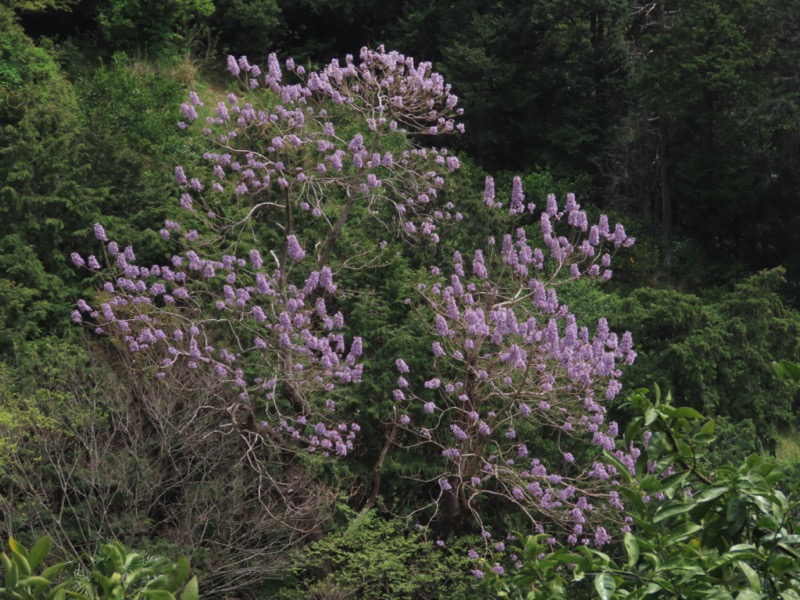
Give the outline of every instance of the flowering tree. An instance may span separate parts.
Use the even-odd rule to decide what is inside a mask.
[[[362,340],[347,336],[342,313],[328,308],[337,299],[336,269],[369,265],[380,248],[342,249],[343,259],[334,256],[347,222],[356,217],[382,223],[387,232],[436,243],[438,223],[461,217],[436,199],[445,173],[459,168],[458,160],[445,151],[416,146],[411,140],[459,131],[457,99],[427,62],[419,64],[401,54],[363,50],[358,64],[351,57],[309,74],[288,60],[284,74],[273,54],[266,73],[244,59],[228,61],[229,69],[245,88],[208,108],[195,92],[182,107],[181,129],[204,120],[203,133],[213,149],[204,155],[208,169],[175,168],[183,217],[164,221],[160,236],[179,249],[166,264],[140,266],[133,249],[110,238],[101,224],[94,225],[95,237],[104,244],[103,257],[71,255],[75,266],[105,272],[106,282],[91,305],[82,299],[73,313],[73,321],[90,323],[97,333],[110,336],[130,353],[133,368],[149,370],[169,393],[142,392],[142,407],[165,455],[182,474],[169,493],[183,509],[159,507],[148,510],[171,514],[179,535],[190,545],[225,549],[217,570],[220,592],[255,585],[275,571],[257,567],[264,560],[282,564],[286,548],[317,534],[336,495],[314,478],[315,464],[299,457],[301,448],[316,456],[346,456],[352,449],[360,424],[337,416],[337,387],[360,381]],[[241,516],[205,526],[209,514]],[[203,499],[203,489],[226,489],[217,499]]]
[[[574,440],[582,440],[601,451],[611,452],[631,469],[640,450],[632,446],[617,448],[618,425],[605,419],[605,402],[614,399],[620,390],[618,360],[631,365],[635,357],[630,334],[616,336],[602,319],[594,334],[577,325],[576,317],[557,298],[556,288],[584,276],[609,279],[611,256],[603,247],[628,247],[634,242],[619,224],[611,231],[606,216],[590,228],[586,214],[570,194],[562,211],[551,195],[539,217],[544,250],[532,247],[522,226],[512,235],[506,234],[499,245],[490,237],[488,251],[476,250],[470,261],[455,252],[448,274],[433,266],[432,283],[419,285],[420,293],[434,314],[436,340],[432,344],[433,371],[425,375],[424,390],[412,390],[406,377],[409,367],[401,358],[396,365],[399,375],[394,395],[401,407],[396,422],[407,434],[406,443],[435,445],[445,460],[438,482],[447,518],[454,519],[467,513],[480,518],[477,508],[481,496],[501,497],[519,506],[541,533],[548,522],[558,524],[573,545],[591,534],[599,546],[609,539],[605,526],[616,521],[624,527],[617,469],[601,458],[582,465],[572,453]],[[537,436],[556,440],[563,449],[558,464],[545,464],[528,449]],[[535,204],[525,205],[520,179],[515,177],[509,210],[512,215],[535,212]],[[487,181],[486,204],[497,209],[492,180]],[[571,230],[571,236],[558,235],[555,227],[563,221]]]
[[[358,426],[309,421],[333,410],[334,401],[313,407],[308,396],[332,391],[336,385],[360,380],[361,341],[357,338],[346,348],[342,313],[328,314],[325,300],[337,291],[328,259],[356,206],[389,223],[393,216],[402,233],[436,239],[436,221],[460,216],[431,207],[443,182],[440,171],[458,169],[458,160],[443,151],[414,147],[407,136],[446,133],[463,129],[453,121],[457,99],[427,62],[418,65],[401,54],[363,49],[358,66],[349,56],[343,68],[335,62],[308,76],[289,59],[285,67],[299,82],[281,85],[283,74],[273,54],[266,74],[243,58],[227,61],[231,73],[241,79],[247,91],[241,96],[230,93],[206,119],[205,134],[219,149],[205,154],[212,173],[189,178],[182,166],[175,169],[177,183],[183,190],[180,202],[194,228],[167,219],[160,233],[166,240],[181,233],[187,249],[173,257],[170,264],[138,267],[132,247],[121,250],[98,223],[94,231],[113,263],[115,282],[106,282],[98,311],[81,301],[72,317],[79,322],[88,313],[96,322],[97,331],[121,338],[131,352],[147,354],[158,367],[157,378],[173,367],[208,368],[238,394],[237,410],[245,403],[249,423],[261,422],[261,430],[302,440],[325,453],[347,454]],[[204,102],[193,92],[181,111],[187,121],[197,121]],[[97,258],[75,255],[74,264],[99,270]],[[342,121],[357,133],[337,133],[333,121]],[[307,238],[298,239],[300,223]]]
[[[244,460],[260,480],[277,490],[295,488],[275,473],[271,459],[303,449],[321,456],[347,456],[361,426],[336,416],[336,387],[362,380],[362,340],[348,337],[343,314],[326,308],[337,295],[337,269],[371,266],[384,242],[369,248],[340,248],[342,235],[351,220],[375,219],[388,233],[435,245],[441,223],[463,218],[452,203],[438,200],[446,172],[457,170],[460,161],[445,150],[418,146],[416,140],[461,131],[457,98],[431,66],[380,48],[309,73],[288,59],[285,74],[272,54],[266,73],[243,58],[228,57],[228,69],[245,88],[208,108],[195,92],[182,107],[181,129],[204,120],[203,134],[216,147],[203,156],[209,167],[195,174],[180,166],[174,169],[185,219],[165,221],[160,235],[183,246],[166,265],[138,266],[133,249],[111,241],[100,223],[94,226],[111,273],[94,307],[81,299],[72,319],[92,322],[97,333],[112,336],[158,377],[173,384],[182,372],[203,372],[214,379],[214,401],[199,404],[181,427],[191,429],[198,414],[216,413],[208,435],[239,436]],[[603,320],[592,334],[558,300],[555,288],[583,276],[609,279],[611,255],[605,250],[633,244],[619,224],[612,231],[605,216],[592,227],[571,195],[562,210],[551,196],[543,212],[525,200],[520,179],[515,177],[508,213],[522,220],[539,214],[543,250],[530,245],[524,226],[466,260],[456,251],[447,278],[437,266],[418,289],[436,324],[432,368],[421,390],[411,390],[403,358],[397,360],[396,412],[385,449],[395,440],[402,445],[432,445],[443,457],[431,519],[442,513],[451,522],[474,513],[480,496],[501,497],[519,506],[540,531],[549,521],[568,534],[570,543],[591,534],[599,546],[609,539],[603,524],[616,521],[624,527],[614,468],[596,457],[587,465],[578,461],[565,440],[561,464],[546,464],[530,455],[530,434],[585,440],[590,447],[615,453],[621,464],[633,464],[638,449],[617,443],[617,424],[606,422],[604,403],[620,392],[618,361],[633,362],[630,334],[617,337]],[[495,197],[493,180],[486,179],[486,210],[503,208]],[[99,259],[72,254],[74,265],[100,271]]]

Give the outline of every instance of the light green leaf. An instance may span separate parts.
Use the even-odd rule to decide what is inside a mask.
[[[677,485],[687,479],[692,472],[688,470],[684,470],[673,474],[665,478],[661,481],[662,490],[666,490]]]
[[[661,506],[656,513],[652,522],[656,523],[673,516],[685,513],[693,509],[696,505],[693,503],[675,503]]]
[[[730,487],[722,484],[716,484],[708,487],[696,497],[696,502],[701,503],[708,502],[717,498],[723,495],[729,491]]]
[[[594,586],[601,600],[611,600],[616,589],[616,583],[614,580],[613,576],[608,573],[604,572],[599,574],[595,577]]]
[[[632,481],[632,476],[628,468],[618,459],[612,454],[605,450],[603,452],[604,460],[614,466],[622,477],[628,482]]]
[[[142,597],[151,600],[175,600],[175,596],[171,592],[164,590],[146,590],[142,592]]]
[[[181,595],[181,600],[198,600],[199,596],[199,592],[197,579],[196,575],[190,579]]]
[[[50,584],[50,581],[40,576],[29,576],[23,578],[18,581],[17,585],[27,587],[43,585],[46,586]]]
[[[18,543],[13,537],[9,537],[9,546],[13,554],[14,553],[20,555],[27,558],[28,554],[24,546]]]
[[[51,566],[44,570],[40,575],[45,578],[51,581],[63,570],[67,563],[58,563]]]
[[[702,419],[703,415],[696,410],[690,407],[681,407],[675,409],[672,415],[674,418],[697,419]]]
[[[67,582],[64,582],[48,591],[47,600],[64,600],[67,593],[72,597],[78,598],[84,600],[88,600],[86,597],[80,594],[66,590]]]
[[[702,425],[698,433],[701,435],[713,435],[715,431],[715,421],[710,420]]]
[[[753,499],[755,503],[762,512],[766,513],[770,513],[772,509],[773,503],[771,499],[762,495],[754,495]]]
[[[12,589],[16,586],[18,579],[18,568],[16,564],[13,560],[9,560],[5,554],[2,554],[2,556],[5,572],[5,582],[6,588]]]
[[[634,535],[630,532],[626,532],[624,536],[624,543],[628,558],[628,564],[631,568],[638,562],[639,556],[639,545]]]
[[[702,530],[702,526],[695,523],[684,523],[673,530],[673,531],[665,540],[665,545],[671,545],[686,539],[701,530]]]
[[[787,360],[782,360],[778,362],[772,362],[773,369],[780,379],[791,379],[796,381],[800,381],[800,366]]]
[[[742,561],[737,561],[736,564],[737,566],[743,573],[748,580],[749,583],[752,590],[756,592],[761,592],[761,584],[759,576],[756,572],[751,566],[746,563]]]
[[[23,555],[15,551],[14,551],[12,556],[12,560],[17,566],[19,575],[24,577],[31,574],[31,570],[30,565],[27,558],[27,552]]]
[[[29,553],[29,562],[32,570],[36,570],[39,565],[49,553],[51,548],[51,541],[49,537],[45,536],[38,540]]]
[[[647,508],[641,498],[641,495],[634,490],[623,486],[620,491],[626,503],[634,510],[634,514],[643,514],[647,512]]]

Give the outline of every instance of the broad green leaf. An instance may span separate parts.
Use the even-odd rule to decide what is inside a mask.
[[[777,571],[779,573],[783,571],[787,568],[795,565],[795,561],[794,557],[784,555],[780,555],[773,558],[772,569],[773,571]]]
[[[66,563],[58,563],[51,566],[44,570],[40,575],[45,578],[52,581],[64,568],[66,565]]]
[[[785,474],[780,469],[776,469],[765,475],[765,481],[769,486],[773,486],[777,483],[785,478]],[[781,497],[785,497],[780,491],[776,491],[774,495]]]
[[[102,574],[98,571],[93,571],[92,574],[95,579],[99,582],[106,596],[111,596],[112,592],[113,584],[112,580]]]
[[[702,526],[695,523],[684,523],[673,530],[673,532],[665,538],[665,545],[668,546],[681,541],[691,536],[701,530],[702,530]]]
[[[673,418],[676,408],[670,405],[663,405],[657,407],[660,413],[670,418]]]
[[[573,553],[565,552],[551,555],[554,564],[563,564],[578,563],[582,561],[585,561],[585,557]]]
[[[129,572],[132,564],[139,558],[139,554],[135,552],[127,553],[121,551],[121,555],[123,559],[123,572]]]
[[[676,418],[695,419],[700,419],[704,418],[703,415],[696,410],[690,407],[679,407],[681,408],[676,408],[672,416]]]
[[[0,556],[0,562],[2,562],[4,572],[6,573],[6,580],[5,585],[9,588],[13,587],[8,580],[8,573],[11,568],[12,563],[6,554],[2,553]]]
[[[649,390],[646,388],[640,388],[633,391],[630,397],[630,401],[633,406],[640,412],[653,404],[650,401],[647,397]]]
[[[702,435],[713,435],[715,431],[715,425],[716,427],[715,421],[710,420],[702,425],[698,433]]]
[[[747,543],[737,544],[733,546],[729,549],[729,552],[737,552],[754,551],[757,549],[755,545]]]
[[[653,583],[648,584],[644,590],[644,595],[650,595],[654,594],[663,590],[663,587],[657,583],[653,582]]]
[[[632,476],[628,468],[616,457],[608,451],[604,450],[603,453],[605,461],[606,461],[615,467],[621,476],[628,482],[632,481]]]
[[[648,475],[639,482],[639,486],[642,491],[647,492],[653,492],[658,490],[660,486],[659,480],[653,475]]]
[[[601,600],[611,600],[616,589],[616,583],[614,580],[613,576],[608,573],[604,572],[599,574],[595,577],[594,586]]]
[[[23,577],[31,574],[31,570],[30,565],[27,558],[27,552],[25,556],[16,552],[14,552],[12,556],[12,561],[17,565],[18,569],[19,575]]]
[[[12,552],[13,553],[18,554],[26,558],[27,558],[28,554],[27,550],[12,537],[9,537],[9,546]]]
[[[687,479],[691,472],[687,470],[684,470],[669,476],[660,481],[660,487],[659,491],[665,491],[676,486],[681,483],[686,479]]]
[[[67,593],[72,597],[78,598],[84,600],[89,600],[84,596],[75,592],[72,592],[66,589],[68,582],[64,582],[55,587],[48,591],[47,600],[64,600]]]
[[[658,419],[660,413],[654,408],[648,408],[645,412],[645,426],[648,426]]]
[[[791,379],[796,381],[800,381],[800,366],[790,361],[784,359],[778,362],[772,362],[772,367],[778,377],[782,379]]]
[[[629,508],[633,509],[634,515],[643,515],[647,513],[647,508],[642,499],[640,494],[635,491],[625,487],[621,487],[619,491],[622,495],[625,501],[629,506]]]
[[[198,582],[196,575],[190,579],[181,595],[181,600],[198,600],[199,596]]]
[[[756,522],[756,527],[760,529],[774,529],[779,527],[783,519],[779,520],[771,515],[761,515]]]
[[[665,562],[660,568],[661,570],[668,571],[679,571],[693,573],[700,575],[705,571],[698,565],[696,560],[690,556],[678,555]]]
[[[605,565],[614,565],[614,564],[610,557],[605,553],[598,550],[592,549],[591,552],[593,555],[601,559],[602,563]]]
[[[778,541],[786,545],[794,545],[800,543],[800,535],[794,534],[788,534],[783,527],[780,531],[763,536],[760,540],[761,543],[772,542]]]
[[[664,505],[660,507],[653,518],[653,522],[656,523],[673,516],[685,513],[693,509],[696,505],[693,503],[676,503],[674,504]]]
[[[729,485],[717,484],[708,487],[699,494],[696,498],[697,503],[704,503],[715,499],[727,493],[730,489]]]
[[[635,536],[630,532],[626,532],[624,536],[624,543],[628,558],[628,564],[631,568],[638,562],[639,556],[639,546]]]
[[[750,590],[743,590],[736,596],[736,600],[762,600],[762,596],[761,593]]]
[[[683,458],[688,460],[692,460],[694,456],[694,448],[689,444],[679,439],[677,441],[677,448],[679,455]]]
[[[748,516],[748,507],[746,502],[743,498],[736,496],[732,496],[727,505],[726,512],[726,516],[728,523],[728,530],[732,535],[739,531],[743,528]]]
[[[189,560],[184,556],[180,556],[177,560],[175,565],[174,576],[177,583],[179,584],[183,582],[189,574],[190,570]]]
[[[750,586],[753,591],[761,593],[761,584],[759,576],[756,572],[751,566],[741,560],[736,562],[737,567],[741,570],[747,579]]]
[[[656,554],[651,552],[644,552],[641,556],[657,570],[661,566],[661,561],[660,557]]]
[[[790,546],[782,542],[780,542],[776,545],[780,548],[785,552],[790,555],[796,555],[797,553],[797,549]]]
[[[5,554],[2,555],[6,575],[5,582],[6,588],[12,589],[16,586],[18,579],[18,568],[16,562],[12,560],[8,560]]]
[[[170,592],[166,590],[146,590],[142,592],[142,598],[145,598],[149,600],[175,600],[175,596]]]
[[[19,579],[17,583],[18,586],[30,587],[33,586],[45,585],[46,586],[50,584],[50,581],[40,576],[30,576]]]
[[[592,567],[594,560],[594,556],[593,551],[584,545],[581,545],[576,548],[578,552],[583,555],[583,558],[589,561],[590,567],[588,568],[594,568]]]
[[[762,495],[753,495],[753,500],[760,510],[765,513],[770,513],[772,509],[773,503],[771,499]]]
[[[170,573],[165,576],[160,577],[150,582],[147,587],[152,588],[162,587],[171,592],[176,592],[190,572],[190,566],[188,560],[185,556],[181,556],[177,560]]]
[[[698,446],[704,446],[709,444],[715,441],[716,437],[711,434],[698,434],[693,437],[693,443]]]
[[[50,600],[65,600],[66,596],[65,591],[64,589],[58,589],[55,593]],[[80,596],[84,599],[85,597]]]
[[[49,537],[45,536],[38,540],[29,553],[29,561],[31,569],[35,571],[50,551],[51,547],[51,541]]]

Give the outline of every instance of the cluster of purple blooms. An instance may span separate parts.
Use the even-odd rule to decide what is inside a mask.
[[[81,299],[72,315],[74,322],[92,321],[95,331],[121,340],[130,352],[156,363],[158,379],[177,366],[208,371],[246,402],[258,397],[274,408],[261,426],[306,442],[309,449],[342,456],[351,450],[357,426],[309,421],[336,411],[333,399],[326,400],[324,410],[316,410],[307,398],[334,392],[336,385],[359,382],[362,374],[360,338],[346,347],[342,313],[329,314],[325,300],[337,290],[325,256],[306,260],[307,248],[320,246],[311,239],[304,244],[292,230],[292,211],[306,212],[327,222],[337,201],[363,199],[370,205],[383,198],[393,204],[399,231],[438,241],[437,222],[461,217],[450,203],[433,209],[445,173],[459,169],[459,160],[443,149],[415,147],[404,134],[429,135],[464,131],[454,118],[462,113],[450,88],[428,63],[415,64],[411,58],[379,48],[362,50],[358,65],[349,55],[342,66],[335,60],[320,71],[308,73],[290,59],[285,62],[289,83],[274,53],[269,56],[266,73],[243,57],[228,59],[228,70],[245,84],[246,90],[208,108],[195,91],[181,107],[181,129],[205,116],[204,134],[218,149],[203,156],[210,164],[209,175],[189,176],[181,165],[174,170],[181,193],[179,203],[195,226],[184,228],[179,221],[167,219],[159,232],[164,239],[178,238],[187,249],[164,265],[138,266],[132,247],[121,249],[97,223],[94,236],[105,244],[105,261],[113,272],[94,308]],[[206,238],[244,226],[253,219],[270,222],[285,232],[282,248],[261,249],[276,261],[270,270],[257,247],[241,258],[235,251],[209,259],[200,255]],[[346,107],[352,119],[363,121],[362,132],[347,138],[337,134],[330,108]],[[100,271],[98,257],[71,254],[74,265]],[[280,395],[289,397],[294,415],[280,409]]]
[[[302,285],[288,284],[280,268],[269,272],[258,249],[251,249],[247,259],[225,254],[218,260],[203,259],[192,249],[172,257],[169,264],[139,267],[131,246],[121,250],[116,242],[109,240],[101,224],[94,225],[96,238],[104,243],[113,279],[105,283],[96,309],[81,299],[71,317],[78,323],[90,318],[97,333],[110,335],[123,341],[130,353],[144,354],[158,365],[157,377],[162,379],[171,368],[207,369],[246,402],[253,394],[274,402],[279,386],[290,386],[293,394],[303,398],[312,392],[332,393],[337,385],[360,381],[364,366],[357,362],[363,350],[360,338],[354,338],[348,349],[343,335],[344,319],[340,312],[329,314],[324,300],[337,290],[330,267],[310,271]],[[326,454],[345,455],[351,448],[357,425],[338,425],[330,429],[321,421],[312,426],[307,419],[313,415],[293,415],[287,419],[277,408],[263,427],[276,427]],[[302,261],[305,255],[297,240],[291,235],[287,242],[290,261]],[[75,266],[99,270],[98,259],[71,254]],[[223,331],[236,324],[235,348],[216,343],[229,338]],[[329,415],[336,411],[331,400],[324,411]],[[178,231],[181,225],[172,221],[169,227]],[[209,298],[215,299],[211,308]],[[249,377],[245,373],[259,373]]]
[[[177,182],[185,189],[180,202],[185,209],[198,210],[216,221],[217,228],[242,224],[240,217],[228,217],[231,201],[248,204],[247,218],[260,211],[290,206],[318,218],[329,218],[334,198],[361,198],[371,206],[378,201],[391,203],[401,232],[438,241],[437,222],[462,219],[451,204],[433,209],[444,180],[443,175],[459,168],[460,162],[445,149],[409,147],[397,153],[397,144],[386,141],[401,134],[428,135],[462,132],[464,126],[453,119],[463,111],[457,107],[458,100],[439,74],[432,72],[430,63],[415,64],[413,59],[380,47],[376,50],[362,49],[359,64],[349,55],[343,67],[335,60],[323,69],[307,74],[289,58],[285,67],[293,83],[283,83],[284,74],[274,53],[269,56],[267,73],[243,58],[228,57],[228,70],[243,81],[248,91],[240,95],[230,93],[205,119],[204,132],[220,149],[203,155],[212,167],[213,176],[202,183],[199,178],[188,178],[180,166],[176,171]],[[345,105],[350,115],[363,123],[360,133],[344,137],[337,131],[329,112],[331,105]],[[202,100],[194,91],[181,107],[181,128],[201,119]],[[259,103],[260,96],[253,91],[265,86],[281,99],[279,103]],[[219,202],[226,203],[226,211],[216,208]]]
[[[615,522],[627,530],[615,467],[597,460],[587,469],[577,466],[573,454],[565,450],[559,463],[547,465],[532,455],[520,432],[541,428],[612,453],[631,471],[641,451],[637,447],[618,448],[618,425],[606,419],[606,403],[613,400],[621,389],[619,364],[632,364],[635,358],[630,332],[619,336],[601,319],[593,336],[557,298],[557,286],[580,277],[610,278],[611,254],[605,250],[629,246],[634,242],[619,224],[612,230],[605,215],[593,226],[570,194],[562,210],[552,195],[538,218],[544,249],[532,247],[522,227],[498,243],[490,238],[487,251],[476,250],[470,260],[455,251],[449,277],[440,268],[432,268],[433,282],[418,286],[427,306],[434,309],[437,340],[432,343],[433,371],[417,394],[410,389],[406,361],[397,360],[398,377],[394,397],[398,404],[398,424],[410,435],[437,446],[447,463],[438,479],[441,495],[454,494],[467,505],[483,493],[503,496],[523,509],[540,533],[547,519],[567,534],[567,543],[604,545],[610,538],[601,523]],[[534,204],[523,205],[522,186],[516,179],[508,212],[513,215],[535,212]],[[570,237],[556,234],[556,226],[563,222],[570,229]],[[499,206],[493,196],[494,181],[487,181],[493,207]]]
[[[447,172],[459,169],[459,160],[445,149],[414,147],[405,135],[437,135],[463,131],[457,98],[430,65],[381,48],[361,51],[359,64],[350,56],[309,74],[290,59],[284,69],[272,53],[265,73],[245,58],[228,57],[228,69],[247,89],[208,109],[194,91],[181,107],[182,129],[206,115],[204,133],[217,149],[204,155],[211,172],[194,178],[176,166],[181,208],[189,213],[194,229],[167,219],[159,233],[165,239],[179,239],[186,249],[163,265],[138,266],[132,247],[120,248],[97,223],[94,236],[104,244],[104,261],[112,273],[94,307],[80,299],[72,318],[123,342],[129,351],[156,366],[159,379],[176,367],[207,370],[243,402],[263,401],[268,407],[260,430],[327,456],[345,456],[352,451],[359,425],[334,422],[336,386],[361,381],[361,339],[345,342],[343,314],[329,312],[325,303],[336,293],[334,274],[317,248],[326,241],[298,239],[293,211],[323,220],[338,238],[334,222],[347,217],[347,204],[360,199],[381,219],[378,203],[390,203],[399,234],[438,241],[438,224],[463,218],[451,203],[436,202]],[[420,390],[412,391],[407,363],[397,359],[397,424],[407,435],[437,447],[444,459],[438,481],[440,501],[450,494],[468,508],[480,494],[501,495],[521,508],[541,534],[545,522],[555,523],[570,544],[604,545],[611,539],[602,522],[628,528],[615,467],[599,459],[581,467],[567,447],[556,465],[532,456],[525,434],[539,427],[613,455],[631,470],[641,451],[620,441],[617,423],[606,420],[606,404],[620,393],[620,363],[631,364],[635,358],[630,334],[616,335],[602,319],[592,335],[557,297],[557,286],[582,277],[610,279],[612,250],[634,244],[621,225],[611,228],[605,215],[592,225],[571,194],[562,208],[550,195],[543,210],[526,201],[520,177],[514,177],[507,209],[516,222],[538,219],[541,247],[531,246],[524,226],[466,257],[455,251],[447,278],[437,266],[418,291],[434,314],[433,366]],[[206,234],[238,230],[257,218],[283,231],[281,247],[204,258],[198,252]],[[344,107],[362,125],[360,134],[342,136],[335,128],[333,111]],[[489,209],[502,209],[492,178],[485,179],[484,202]],[[99,271],[101,260],[72,253],[74,265]],[[498,562],[490,570],[501,576],[505,569]],[[506,545],[500,541],[492,551],[503,554]]]

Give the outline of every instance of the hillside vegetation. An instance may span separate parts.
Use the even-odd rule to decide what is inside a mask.
[[[753,0],[453,3],[315,0],[13,0],[0,4],[0,508],[9,543],[3,566],[8,597],[275,598],[799,598],[797,481],[800,384],[799,242],[800,2]]]

